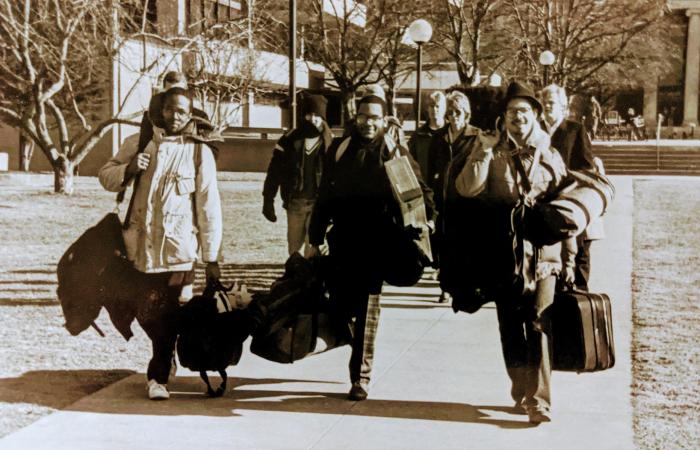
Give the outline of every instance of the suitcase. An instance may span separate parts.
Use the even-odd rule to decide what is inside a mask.
[[[563,371],[590,372],[603,370],[613,367],[615,362],[615,353],[613,336],[611,306],[609,297],[605,294],[596,294],[578,291],[567,291],[556,294],[552,308],[552,325],[553,369]]]

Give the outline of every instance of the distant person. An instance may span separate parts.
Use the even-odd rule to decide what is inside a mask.
[[[602,118],[602,110],[601,106],[597,100],[594,95],[591,95],[589,100],[588,113],[586,116],[586,127],[590,135],[590,139],[593,140],[597,139],[597,132],[600,121]]]
[[[642,116],[636,114],[634,108],[628,108],[628,137],[630,141],[639,140],[645,139],[644,120]]]
[[[177,87],[188,90],[188,82],[186,77],[183,73],[175,71],[168,71],[164,77],[163,82],[163,91],[153,95],[150,101],[148,111],[146,111],[142,119],[140,127],[138,148],[142,152],[153,137],[154,131],[153,127],[163,128],[164,126],[160,119],[150,117],[149,111],[159,111],[162,107],[163,93],[173,87]],[[192,106],[192,118],[195,124],[197,131],[200,135],[205,135],[213,131],[213,127],[206,112]],[[217,148],[212,148],[216,157]]]
[[[429,157],[429,149],[432,138],[440,132],[445,127],[446,97],[442,92],[437,91],[430,94],[428,101],[428,120],[419,127],[413,134],[408,143],[410,153],[419,165],[422,174],[426,183],[431,183],[432,181],[428,179]]]
[[[303,118],[299,126],[281,137],[274,149],[268,168],[263,190],[263,215],[269,221],[276,222],[277,218],[274,205],[274,200],[279,189],[282,200],[282,206],[287,212],[287,238],[289,255],[301,251],[303,246],[309,252],[308,235],[309,222],[318,191],[323,171],[324,159],[333,137],[326,121],[327,100],[321,95],[308,95],[302,101]]]
[[[222,238],[222,213],[216,175],[216,164],[211,150],[207,145],[196,141],[196,128],[192,120],[192,100],[188,91],[177,86],[164,92],[161,97],[161,110],[153,110],[159,117],[152,117],[162,123],[163,129],[156,130],[143,152],[139,152],[134,140],[128,140],[114,157],[99,170],[99,181],[107,191],[119,192],[135,179],[135,186],[123,233],[128,259],[135,269],[132,282],[138,292],[136,318],[152,342],[152,356],[147,369],[147,389],[150,400],[161,400],[169,398],[167,384],[172,367],[177,335],[177,313],[184,287],[194,282],[194,265],[199,253],[206,264],[206,280],[217,280],[221,277],[218,262]]]

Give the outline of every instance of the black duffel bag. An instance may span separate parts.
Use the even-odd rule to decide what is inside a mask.
[[[243,343],[249,335],[253,322],[247,310],[231,309],[226,290],[218,281],[207,285],[203,294],[194,297],[179,309],[177,349],[178,358],[182,366],[199,373],[207,386],[208,396],[215,397],[222,396],[226,389],[227,379],[226,368],[239,362],[242,352]],[[220,387],[214,391],[208,378],[207,371],[217,371],[222,379]]]
[[[290,317],[286,324],[272,334],[266,335],[254,335],[250,348],[252,353],[270,361],[281,363],[292,363],[305,357],[321,353],[342,346],[350,344],[352,340],[351,323],[342,316],[328,311],[317,311],[309,313],[305,313]]]

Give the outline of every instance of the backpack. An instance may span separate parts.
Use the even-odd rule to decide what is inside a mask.
[[[211,397],[219,397],[225,392],[227,381],[226,367],[239,363],[242,352],[242,345],[250,333],[250,319],[247,310],[232,309],[226,294],[228,290],[218,282],[209,283],[202,294],[194,297],[179,309],[178,324],[177,354],[181,366],[198,372],[207,386],[207,394]],[[222,381],[218,389],[213,389],[208,378],[207,371],[218,371]]]

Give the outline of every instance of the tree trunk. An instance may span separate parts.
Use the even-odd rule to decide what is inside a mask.
[[[35,144],[31,139],[27,137],[24,133],[20,132],[19,157],[20,155],[19,169],[24,172],[29,172],[30,168],[30,164],[34,149]]]
[[[73,194],[74,168],[74,164],[69,160],[63,156],[61,156],[54,166],[54,192],[69,195]]]
[[[355,92],[342,92],[343,104],[343,115],[346,127],[351,124],[355,117],[356,113],[355,96]]]
[[[395,85],[391,85],[387,91],[387,114],[395,117],[397,116],[396,109],[396,89]]]

